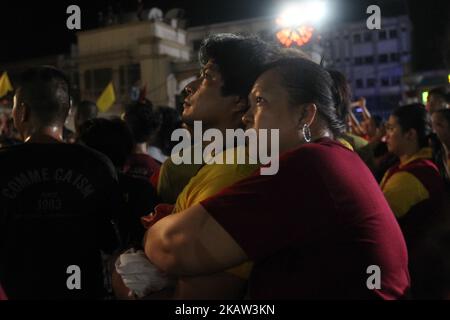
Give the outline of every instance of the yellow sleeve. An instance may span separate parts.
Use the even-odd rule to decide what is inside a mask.
[[[357,151],[368,144],[368,141],[361,137],[351,133],[345,133],[344,139],[346,135],[349,139],[351,139],[352,140],[348,141],[353,147],[353,151]]]
[[[254,171],[258,169],[259,165],[242,164],[238,165],[226,165],[214,164],[212,165],[205,165],[183,190],[178,197],[175,206],[174,212],[179,212],[196,204],[216,194],[223,189],[251,175]],[[225,271],[226,272],[242,279],[247,280],[249,277],[253,266],[253,262],[246,262],[238,266],[232,268]]]
[[[338,138],[338,141],[347,148],[352,151],[354,151],[354,150],[351,144],[344,138]]]
[[[158,181],[157,189],[157,193],[163,203],[174,204],[182,191],[189,182],[191,178],[195,176],[202,166],[201,164],[183,164],[177,165],[172,162],[171,158],[168,158],[161,166]]]
[[[392,175],[383,188],[383,192],[392,210],[397,218],[404,216],[413,206],[420,202],[429,198],[429,192],[417,178],[411,173],[402,171],[404,172],[398,172]]]
[[[255,170],[259,168],[259,165],[242,164],[238,165],[227,165],[216,164],[212,165],[205,165],[198,173],[188,184],[178,196],[175,206],[175,212],[179,212],[188,208],[216,194],[225,188],[251,175]]]

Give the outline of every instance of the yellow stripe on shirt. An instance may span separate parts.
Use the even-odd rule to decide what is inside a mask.
[[[429,198],[429,192],[420,181],[411,173],[405,171],[401,171],[392,175],[383,187],[382,190],[392,210],[397,218],[401,218],[415,205]],[[386,177],[386,175],[381,184],[382,186]]]

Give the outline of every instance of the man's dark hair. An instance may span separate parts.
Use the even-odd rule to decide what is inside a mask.
[[[158,131],[160,127],[162,122],[162,118],[160,114],[154,111],[152,104],[150,101],[147,100],[142,102],[138,102],[131,104],[126,107],[124,118],[132,133],[136,143],[140,143],[149,142],[150,138]]]
[[[218,67],[224,83],[222,90],[223,96],[236,95],[246,99],[256,79],[261,72],[262,66],[274,59],[275,54],[279,52],[276,48],[255,37],[226,33],[211,35],[204,39],[199,51],[199,60],[202,66],[206,65],[211,59]]]
[[[51,66],[39,66],[27,70],[21,75],[19,88],[21,101],[27,105],[33,118],[38,121],[43,125],[50,125],[55,123],[64,124],[70,108],[70,87],[68,79],[64,73],[56,68]]]
[[[131,132],[125,122],[119,118],[106,119],[104,118],[97,118],[86,121],[80,128],[80,133],[79,138],[82,143],[106,155],[113,163],[117,168],[122,169],[127,159],[131,154],[134,144]]]

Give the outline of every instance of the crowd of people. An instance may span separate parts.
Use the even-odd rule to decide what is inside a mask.
[[[363,98],[353,103],[349,85],[341,72],[324,68],[299,51],[277,48],[254,37],[231,34],[216,34],[205,38],[199,50],[200,76],[186,86],[182,116],[173,108],[154,105],[145,98],[126,106],[122,115],[114,118],[99,117],[95,103],[84,100],[76,105],[73,134],[64,127],[71,106],[68,80],[61,71],[49,66],[34,67],[25,72],[15,93],[11,119],[4,119],[0,152],[0,296],[4,299],[441,299],[450,298],[450,157],[450,120],[449,95],[444,87],[430,91],[427,106],[417,104],[397,107],[386,121],[370,112]],[[170,156],[174,143],[170,135],[177,128],[192,130],[195,121],[201,121],[203,130],[216,129],[225,134],[227,129],[279,129],[279,172],[274,175],[262,175],[258,163],[175,163]],[[221,150],[228,157],[236,157],[240,150],[248,154],[248,144]],[[70,277],[69,266],[77,266],[82,271],[79,279]],[[354,108],[362,108],[362,118],[355,117]],[[381,272],[372,276],[373,267]]]

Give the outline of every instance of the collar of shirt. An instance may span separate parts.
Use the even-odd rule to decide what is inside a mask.
[[[399,168],[401,168],[414,161],[420,159],[431,159],[432,157],[432,150],[430,147],[426,147],[421,149],[415,154],[405,162],[399,165]]]
[[[150,146],[148,149],[148,154],[155,159],[160,162],[163,163],[168,157],[163,154],[161,150],[161,149],[158,148],[153,146]]]

